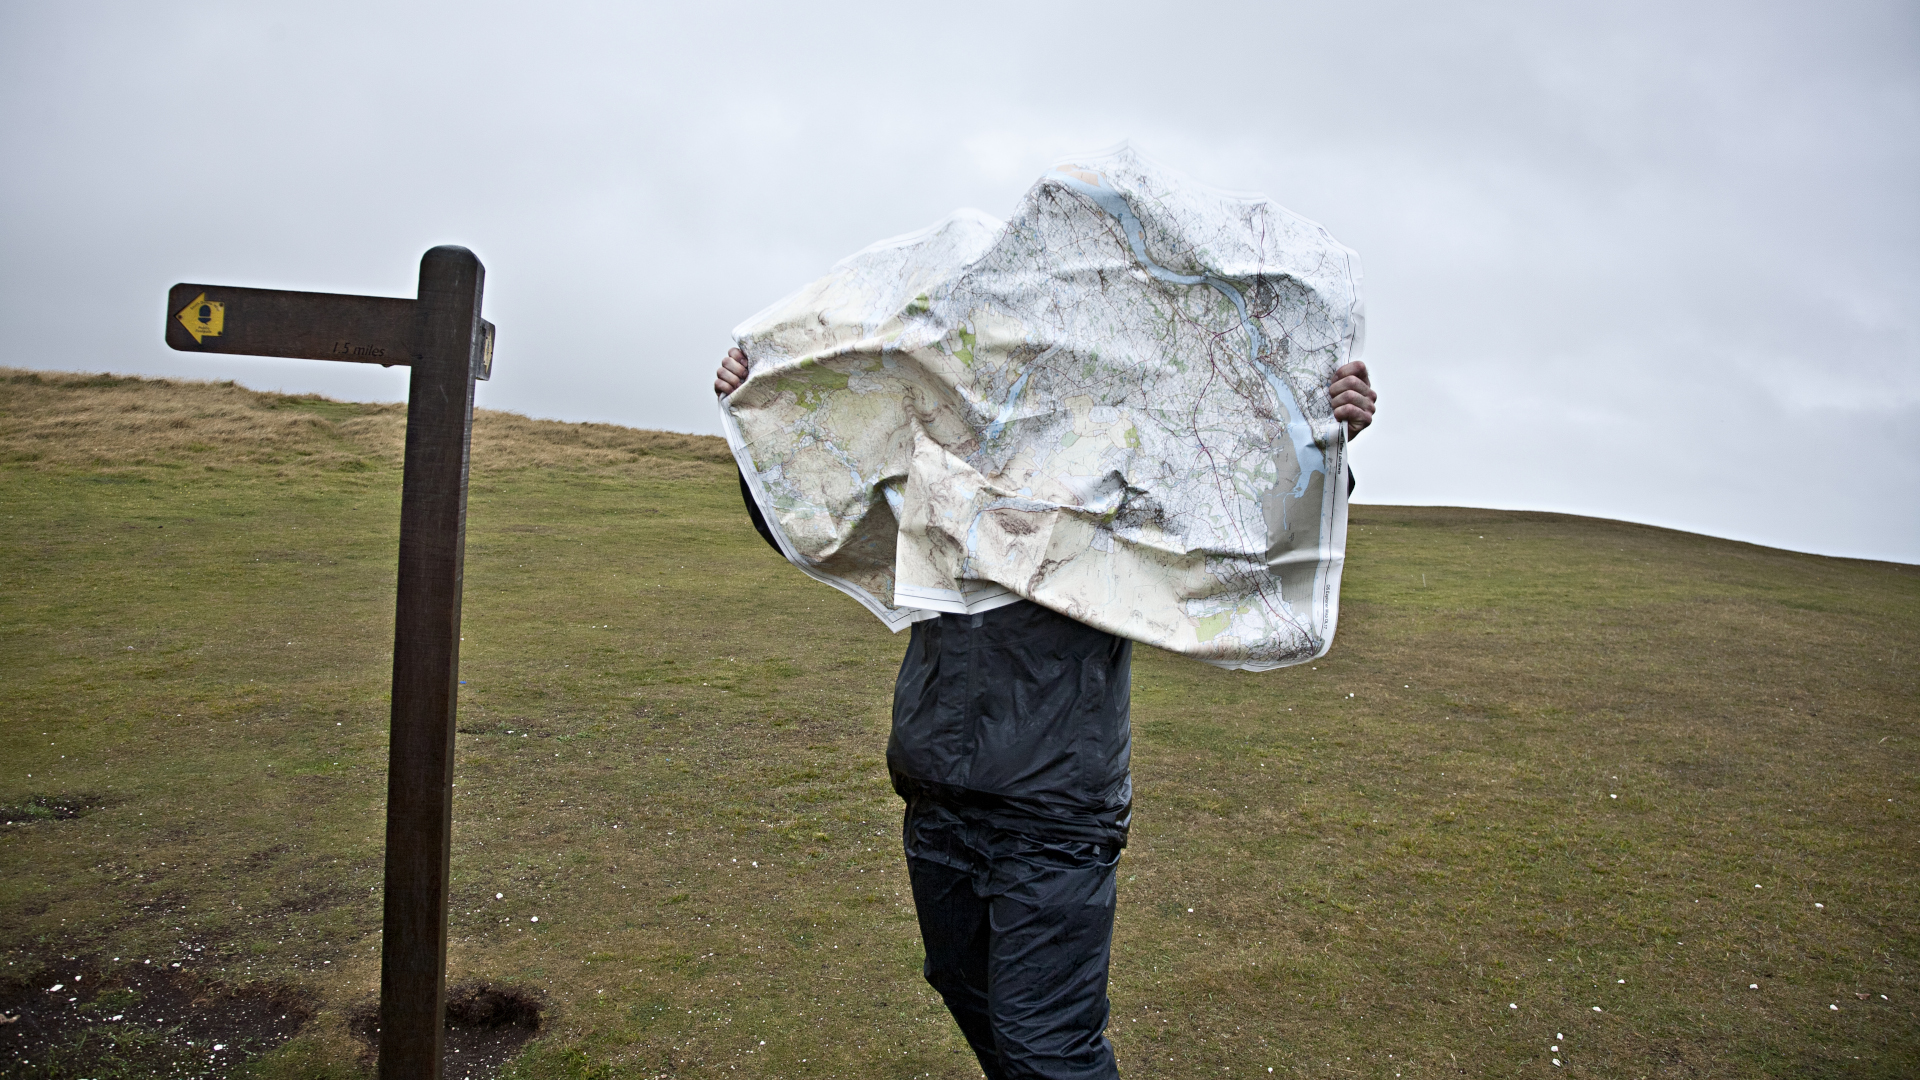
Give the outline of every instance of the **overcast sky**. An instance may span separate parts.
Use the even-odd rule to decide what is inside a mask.
[[[1,365],[210,378],[366,400],[404,397],[404,369],[174,354],[162,345],[165,292],[176,280],[411,296],[420,252],[441,242],[469,245],[488,266],[486,313],[500,327],[495,376],[480,404],[539,416],[717,433],[709,378],[735,324],[871,241],[924,226],[960,205],[1007,217],[1028,185],[1062,155],[1124,140],[1205,184],[1261,192],[1327,227],[1363,258],[1380,423],[1354,447],[1360,500],[1554,510],[1636,520],[1808,551],[1920,561],[1920,4],[1264,4],[1260,3],[773,4],[9,3],[0,6],[0,285]]]

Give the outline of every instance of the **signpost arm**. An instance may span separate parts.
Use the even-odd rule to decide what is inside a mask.
[[[452,781],[468,465],[476,370],[485,335],[480,315],[485,269],[465,247],[432,248],[422,259],[415,307],[402,501],[390,740],[379,1060],[380,1080],[438,1080],[442,1063]]]

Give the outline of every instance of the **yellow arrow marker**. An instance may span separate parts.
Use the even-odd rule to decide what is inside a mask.
[[[204,291],[177,314],[177,318],[198,343],[203,342],[204,338],[221,335],[224,325],[224,304],[216,301],[207,301]]]

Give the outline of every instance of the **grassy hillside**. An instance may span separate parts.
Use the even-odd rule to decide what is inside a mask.
[[[1136,660],[1136,832],[1122,863],[1111,1034],[1128,1076],[1908,1076],[1920,1074],[1920,760],[1916,755],[1920,572],[1916,567],[1813,557],[1616,522],[1544,514],[1357,506],[1338,642],[1318,666],[1235,674],[1143,649]],[[263,1076],[358,1076],[365,1062],[349,1021],[376,988],[386,707],[402,410],[251,392],[234,386],[0,372],[0,806],[0,1022],[1,1076],[234,1075],[241,1055]],[[720,441],[482,413],[475,431],[455,829],[451,973],[544,998],[545,1026],[505,1071],[511,1077],[970,1077],[979,1072],[918,970],[920,957],[883,758],[889,688],[903,643],[847,599],[788,568],[750,530]]]

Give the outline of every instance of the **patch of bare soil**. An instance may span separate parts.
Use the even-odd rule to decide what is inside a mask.
[[[451,986],[447,994],[444,1069],[445,1080],[489,1080],[539,1031],[545,1002],[539,992],[517,987],[474,981]],[[349,1029],[363,1042],[371,1059],[379,1039],[378,1001],[368,1000],[356,1008],[349,1017]]]
[[[71,820],[90,814],[104,805],[105,800],[97,794],[76,795],[35,795],[21,803],[0,805],[0,821],[7,826],[28,826],[44,822]]]
[[[0,970],[0,1076],[41,1078],[161,1076],[180,1079],[227,1076],[235,1065],[273,1049],[293,1037],[313,1015],[312,1003],[289,988],[262,985],[226,986],[144,962],[62,957],[35,959],[17,956],[9,967]]]

